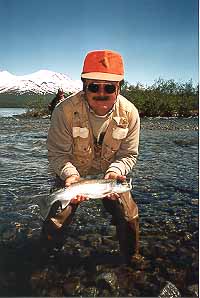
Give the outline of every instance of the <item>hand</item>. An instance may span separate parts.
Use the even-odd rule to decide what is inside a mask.
[[[112,194],[108,194],[105,198],[111,200],[118,200],[120,197],[118,193],[110,193]]]
[[[104,179],[114,179],[122,181],[125,181],[126,180],[126,176],[117,174],[118,173],[113,172],[109,172],[105,174]]]
[[[66,178],[65,182],[65,186],[68,187],[72,184],[79,181],[80,180],[80,176],[78,175],[73,175],[71,176],[67,178]],[[70,203],[73,204],[78,204],[86,200],[89,200],[89,198],[85,196],[81,195],[79,195],[75,196],[75,197],[71,199]]]
[[[67,177],[65,181],[65,186],[68,187],[72,184],[79,181],[80,180],[80,176],[78,175],[74,175]]]
[[[70,203],[73,204],[78,204],[84,201],[88,201],[89,199],[90,198],[83,195],[78,195],[76,196],[75,197],[71,199]]]
[[[113,172],[109,172],[105,174],[104,179],[114,179],[122,181],[126,180],[126,176],[120,175],[116,174],[118,173]],[[115,193],[112,193],[108,195],[107,194],[106,198],[112,200],[118,200],[120,198],[119,194]]]

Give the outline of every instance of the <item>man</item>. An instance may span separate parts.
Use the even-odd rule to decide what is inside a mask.
[[[62,89],[60,88],[59,88],[57,93],[55,97],[56,98],[52,98],[54,99],[49,103],[48,108],[50,112],[51,117],[53,112],[53,111],[58,103],[63,100],[64,100],[65,96],[64,98],[64,93]]]
[[[50,165],[57,176],[57,185],[62,186],[68,186],[77,181],[82,177],[89,175],[103,174],[105,179],[119,179],[124,180],[135,165],[138,153],[140,121],[138,111],[132,103],[119,94],[121,85],[124,79],[124,70],[122,57],[118,53],[108,50],[91,51],[86,56],[81,76],[84,90],[70,97],[57,106],[53,113],[47,141],[48,149],[48,156]],[[132,198],[131,193],[129,192],[122,194],[112,194],[102,200],[103,204],[107,211],[111,213],[112,217],[112,224],[116,225],[116,230],[119,241],[121,252],[127,262],[138,258],[139,254],[139,226],[138,209],[136,204]],[[60,212],[57,211],[59,203],[52,206],[50,213],[45,221],[43,231],[47,238],[55,242],[63,235],[65,226],[69,224],[79,203],[88,199],[80,194],[74,198],[68,206]]]

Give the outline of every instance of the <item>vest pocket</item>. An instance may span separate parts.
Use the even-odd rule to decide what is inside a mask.
[[[128,128],[116,127],[117,128],[113,130],[112,135],[113,139],[121,140],[125,138],[126,138],[126,137],[128,133]]]
[[[91,158],[92,153],[92,149],[89,142],[88,138],[84,138],[86,139],[79,137],[75,138],[74,139],[74,143],[73,154],[75,162],[81,165],[85,164],[89,163],[88,162]]]

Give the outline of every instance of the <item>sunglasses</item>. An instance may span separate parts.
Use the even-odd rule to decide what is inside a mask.
[[[95,93],[99,92],[100,86],[98,85],[103,85],[104,87],[104,92],[110,94],[114,93],[115,91],[116,93],[116,86],[112,84],[108,84],[96,83],[91,83],[87,85],[87,90],[90,92]]]

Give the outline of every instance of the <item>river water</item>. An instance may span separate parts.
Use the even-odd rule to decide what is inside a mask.
[[[0,117],[10,117],[18,115],[20,115],[26,112],[26,109],[24,108],[0,108]]]
[[[119,254],[118,242],[115,236],[114,227],[110,225],[110,217],[103,209],[99,201],[83,202],[77,211],[73,224],[69,227],[65,245],[61,251],[56,251],[48,255],[41,252],[39,237],[42,223],[39,213],[38,199],[48,195],[52,182],[52,176],[48,166],[46,144],[46,140],[50,119],[25,118],[24,117],[0,117],[0,216],[0,296],[113,296],[135,296],[139,297],[152,296],[157,296],[169,280],[178,288],[182,296],[195,297],[198,281],[198,142],[198,118],[180,119],[154,118],[142,119],[141,127],[140,153],[136,169],[132,172],[133,182],[133,195],[138,205],[140,214],[140,233],[141,251],[145,261],[134,268],[118,264]]]

